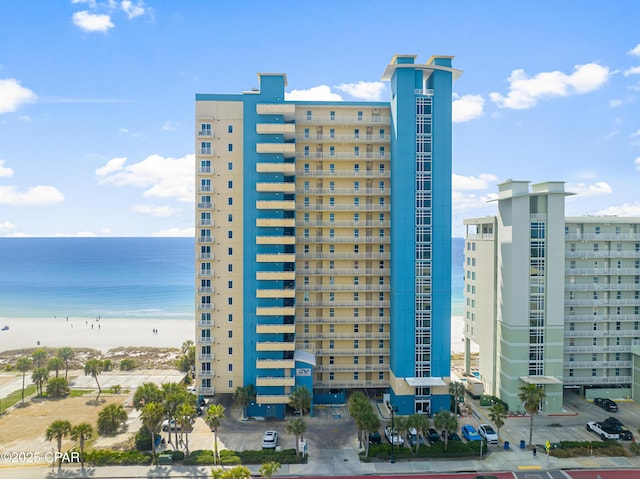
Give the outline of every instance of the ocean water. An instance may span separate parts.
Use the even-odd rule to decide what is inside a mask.
[[[94,317],[174,319],[193,319],[194,313],[194,238],[0,238],[0,318]],[[464,239],[455,237],[452,241],[452,315],[463,315],[463,269]]]
[[[194,238],[1,238],[0,243],[0,317],[24,317],[41,318],[66,316],[88,318],[97,317],[175,319],[193,319],[194,312]]]

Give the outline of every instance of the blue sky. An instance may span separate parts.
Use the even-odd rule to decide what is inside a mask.
[[[257,72],[286,72],[288,79],[288,99],[389,100],[388,85],[379,79],[394,54],[417,54],[417,62],[426,62],[431,55],[455,55],[454,67],[465,72],[455,84],[453,156],[454,234],[463,235],[462,218],[493,214],[495,206],[485,202],[496,195],[496,184],[507,179],[567,182],[566,189],[579,194],[567,200],[567,215],[600,214],[640,216],[640,3],[634,0],[565,2],[389,1],[148,1],[52,0],[36,2],[6,0],[0,3],[0,236],[193,236],[195,93],[238,93],[257,86]]]

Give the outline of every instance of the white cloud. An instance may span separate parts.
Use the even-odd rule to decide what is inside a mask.
[[[637,46],[627,52],[629,54],[635,56],[639,56],[640,58],[640,44],[637,45]]]
[[[13,230],[17,227],[14,224],[8,221],[2,221],[4,222],[0,222],[0,233],[5,233]]]
[[[176,228],[170,228],[151,233],[151,236],[156,237],[195,237],[195,228],[190,227],[188,228],[182,228],[184,229]]]
[[[36,101],[37,95],[29,89],[21,86],[17,80],[13,79],[2,79],[0,82],[0,114],[16,111],[23,103],[32,103]]]
[[[624,71],[623,74],[626,77],[632,75],[640,74],[640,66],[635,66],[637,67],[632,67]]]
[[[30,188],[24,192],[19,192],[15,186],[0,186],[0,204],[19,205],[47,205],[60,202],[64,200],[64,196],[57,188],[50,186],[38,186]]]
[[[161,206],[157,207],[153,206],[139,204],[132,207],[132,211],[143,214],[145,214],[156,217],[167,217],[173,215],[181,210],[178,208],[174,208],[167,206]]]
[[[608,104],[609,108],[615,108],[622,105],[623,103],[623,101],[618,99],[612,99],[614,100],[609,100]]]
[[[346,93],[354,98],[369,101],[380,101],[386,91],[386,84],[382,82],[370,82],[360,81],[356,83],[345,83],[335,86],[335,88]]]
[[[114,26],[109,15],[105,14],[94,14],[87,11],[74,12],[72,19],[74,24],[83,30],[89,32],[105,32],[114,27]]]
[[[127,159],[126,157],[118,157],[112,159],[108,161],[106,165],[95,170],[95,174],[98,176],[106,176],[120,170],[122,170],[123,166]]]
[[[533,77],[529,77],[523,69],[513,70],[509,78],[509,92],[506,97],[496,92],[490,93],[490,97],[500,108],[525,109],[534,107],[540,99],[555,97],[562,97],[574,94],[584,94],[602,87],[608,80],[610,73],[609,68],[593,63],[574,66],[574,72],[568,75],[560,71],[544,72],[539,73]]]
[[[452,176],[452,184],[453,190],[480,190],[493,188],[499,179],[494,175],[486,173],[482,173],[476,177],[474,176],[466,176],[454,174]]]
[[[96,8],[96,0],[71,0],[71,3],[74,4],[86,4],[90,6],[92,8]]]
[[[600,181],[592,184],[578,183],[567,183],[565,190],[569,192],[576,193],[580,198],[606,195],[612,193],[613,191],[611,187],[608,183]]]
[[[14,172],[15,171],[11,168],[5,167],[3,165],[5,164],[5,160],[0,160],[0,177],[9,177],[13,176]]]
[[[640,170],[640,157],[637,157],[634,161],[635,166],[636,164],[636,168],[639,172]]]
[[[640,216],[640,201],[632,204],[625,203],[621,205],[615,206],[611,206],[601,210],[594,212],[594,215],[621,216],[633,216],[635,217]]]
[[[127,15],[129,19],[132,19],[142,15],[145,13],[145,10],[143,2],[138,2],[135,6],[132,1],[126,0],[121,1],[121,8]]]
[[[338,94],[332,92],[330,87],[325,84],[305,90],[293,90],[289,93],[285,93],[285,100],[294,101],[343,101],[343,98]]]
[[[176,131],[176,127],[179,126],[179,123],[171,121],[165,121],[165,122],[162,127],[162,131]]]
[[[195,156],[191,153],[180,158],[163,157],[159,155],[150,155],[145,159],[108,174],[100,178],[100,184],[112,184],[118,187],[127,186],[137,187],[146,189],[142,195],[146,197],[175,198],[183,202],[193,202],[195,176],[194,169]],[[108,162],[105,167],[109,166]]]
[[[469,95],[459,96],[454,93],[454,97],[452,107],[452,119],[453,123],[461,123],[476,119],[483,115],[484,100],[481,95]]]

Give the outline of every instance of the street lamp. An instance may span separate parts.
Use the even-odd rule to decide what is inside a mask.
[[[394,418],[397,408],[392,405],[388,403],[391,415],[391,450],[390,463],[395,463],[394,444],[396,440],[397,434],[395,430]]]

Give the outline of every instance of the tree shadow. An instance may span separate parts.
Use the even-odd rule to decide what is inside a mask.
[[[107,402],[106,401],[104,398],[100,398],[99,396],[94,399],[90,399],[84,403],[86,404],[84,405],[91,406],[99,406]]]

